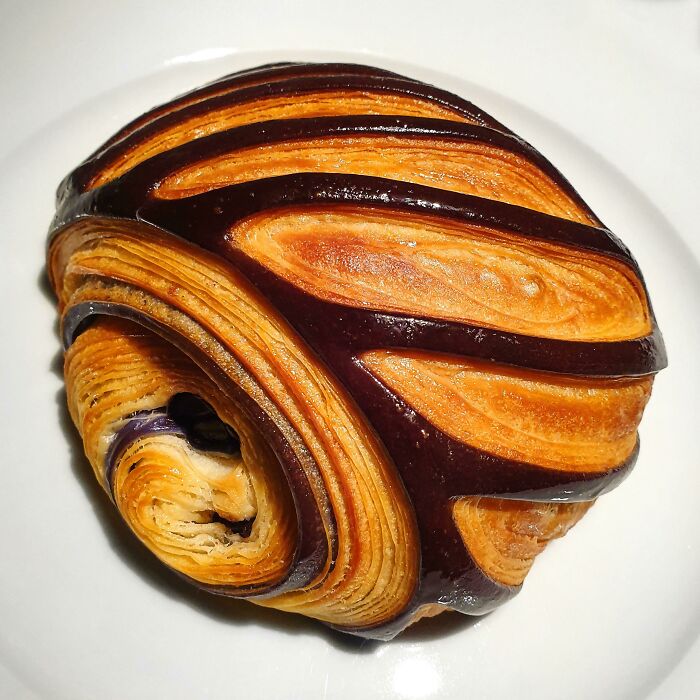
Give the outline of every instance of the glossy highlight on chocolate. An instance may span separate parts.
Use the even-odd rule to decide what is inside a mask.
[[[468,101],[423,83],[364,65],[288,63],[235,73],[175,99],[128,123],[61,183],[49,239],[48,266],[62,318],[69,406],[96,474],[131,529],[161,561],[201,588],[316,618],[349,633],[387,640],[421,617],[450,610],[485,614],[517,593],[537,553],[579,521],[593,502],[629,475],[640,449],[636,431],[656,373],[666,365],[665,350],[639,267],[624,244],[604,226],[563,176],[539,152]]]

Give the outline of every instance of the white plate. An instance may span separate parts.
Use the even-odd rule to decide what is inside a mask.
[[[22,63],[2,84],[12,95],[29,78],[35,91],[26,97],[26,120],[5,114],[4,121],[13,128],[0,139],[1,249],[0,267],[3,302],[1,434],[3,449],[0,506],[5,526],[0,548],[0,693],[1,697],[92,698],[314,698],[318,697],[445,698],[643,698],[672,674],[656,697],[690,697],[697,679],[688,665],[673,671],[700,631],[700,554],[695,541],[700,525],[698,458],[694,441],[697,424],[700,270],[691,251],[698,241],[679,235],[648,196],[615,167],[565,129],[528,108],[486,88],[490,74],[459,69],[482,44],[452,46],[456,60],[449,75],[432,71],[445,36],[434,37],[421,48],[429,55],[413,66],[380,55],[300,50],[300,46],[328,46],[313,34],[334,24],[339,47],[365,47],[354,18],[307,16],[308,24],[296,24],[295,52],[269,50],[288,41],[258,40],[256,53],[218,49],[182,58],[190,15],[164,23],[174,35],[155,34],[153,53],[129,33],[126,19],[139,17],[137,6],[126,4],[118,23],[121,50],[131,49],[122,78],[92,33],[73,55],[49,41],[44,74]],[[348,59],[378,64],[436,83],[474,100],[536,145],[562,169],[605,222],[631,247],[645,274],[672,363],[659,377],[642,426],[642,454],[634,473],[617,491],[603,498],[578,527],[539,558],[519,598],[475,624],[457,616],[425,623],[389,644],[360,643],[339,636],[312,622],[195,592],[153,563],[123,528],[89,472],[65,410],[52,302],[42,276],[44,238],[56,183],[73,165],[129,118],[187,88],[237,68],[280,58]],[[691,160],[673,167],[665,193],[686,189],[695,166]],[[76,38],[70,14],[57,16],[41,39],[56,34]],[[57,87],[56,75],[85,70],[87,88]],[[223,45],[210,17],[211,45],[198,36],[192,45],[199,50]],[[407,58],[413,52],[392,35],[392,56]],[[554,34],[568,26],[570,15],[548,19]],[[576,91],[561,82],[559,96],[576,104]],[[565,123],[580,134],[588,128],[583,118]],[[98,26],[110,17],[96,8],[90,18]],[[621,142],[641,127],[637,124],[614,137]],[[609,119],[620,127],[623,103]],[[618,161],[625,159],[625,149],[609,147]],[[476,16],[452,7],[462,21]],[[96,82],[95,66],[104,70],[103,84]],[[689,210],[680,208],[673,215],[681,222]],[[13,141],[12,133],[28,136],[21,144]],[[45,113],[48,91],[54,114]],[[542,2],[540,21],[552,6]],[[389,12],[374,11],[386,24]],[[375,48],[378,28],[370,28]],[[532,29],[532,18],[518,19]],[[251,47],[250,36],[238,46]],[[79,64],[89,54],[90,66]]]

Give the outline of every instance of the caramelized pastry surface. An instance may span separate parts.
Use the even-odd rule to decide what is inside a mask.
[[[642,337],[650,332],[650,321],[643,288],[628,268],[617,261],[590,253],[584,257],[575,250],[538,241],[534,242],[479,227],[473,227],[422,217],[400,217],[374,212],[343,211],[336,208],[332,211],[283,211],[249,218],[230,230],[231,245],[313,296],[337,303],[464,322],[535,336],[579,340],[617,340]]]
[[[364,353],[360,358],[370,371],[434,425],[460,441],[492,454],[541,466],[571,470],[605,471],[625,461],[635,449],[638,426],[650,394],[652,381],[649,377],[629,379],[586,379],[558,376],[417,352],[409,353],[384,350]]]
[[[624,245],[609,232],[566,180],[542,155],[472,103],[438,89],[376,68],[341,64],[276,64],[224,77],[137,117],[92,155],[62,182],[48,248],[48,267],[62,317],[68,402],[96,476],[134,534],[166,565],[203,589],[319,619],[350,633],[387,640],[418,619],[448,610],[483,615],[514,595],[547,542],[564,535],[601,495],[627,477],[639,450],[637,431],[656,373],[666,365],[664,347],[639,268]]]

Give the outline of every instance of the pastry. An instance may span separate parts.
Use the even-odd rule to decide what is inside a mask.
[[[656,374],[666,363],[664,347],[639,268],[626,247],[604,226],[562,175],[536,150],[472,103],[431,86],[379,69],[356,65],[286,63],[235,73],[162,105],[124,127],[67,177],[59,189],[48,249],[48,270],[61,313],[68,405],[96,476],[134,534],[166,565],[200,588],[312,617],[352,634],[387,640],[420,618],[452,609],[471,615],[485,614],[517,593],[538,552],[580,520],[595,499],[627,477],[639,452],[637,429]]]

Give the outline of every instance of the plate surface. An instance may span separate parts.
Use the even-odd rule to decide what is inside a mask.
[[[222,49],[198,36],[191,52],[172,39],[157,39],[158,51],[142,50],[140,62],[130,57],[121,78],[97,51],[90,60],[104,66],[106,81],[97,84],[88,66],[85,89],[60,91],[50,82],[55,66],[35,89],[53,94],[52,113],[45,112],[45,97],[27,96],[25,125],[10,122],[0,141],[0,171],[2,256],[0,262],[5,342],[0,346],[3,395],[0,424],[3,452],[0,503],[6,526],[0,549],[0,697],[93,698],[220,698],[238,695],[259,698],[448,698],[479,697],[596,698],[689,697],[696,680],[687,664],[675,668],[700,633],[700,553],[695,540],[700,528],[698,456],[694,449],[700,379],[696,357],[700,339],[700,268],[696,261],[699,241],[676,230],[687,214],[677,209],[675,227],[656,206],[658,192],[653,198],[619,169],[626,153],[597,139],[598,153],[575,135],[586,132],[583,119],[561,122],[554,110],[538,110],[507,97],[507,84],[429,59],[441,50],[438,36],[422,47],[430,55],[422,59],[394,43],[390,52],[327,51],[306,27],[307,44],[320,50],[270,50],[287,42],[268,39]],[[65,408],[53,302],[43,275],[44,242],[56,184],[75,164],[123,123],[154,104],[231,70],[279,59],[350,60],[381,65],[446,87],[479,104],[540,149],[563,171],[606,224],[629,245],[644,272],[672,364],[659,376],[641,428],[642,452],[634,473],[618,490],[604,497],[564,540],[553,544],[538,560],[519,597],[478,622],[455,615],[424,622],[390,644],[362,643],[336,634],[311,621],[195,592],[165,571],[133,540],[94,481]],[[683,191],[694,172],[690,161],[678,163],[672,174]],[[10,91],[34,75],[22,63],[15,74],[3,76]],[[44,60],[55,59],[70,71],[68,54],[49,44]],[[350,33],[338,46],[364,48],[350,18]],[[126,45],[136,48],[120,18]],[[571,89],[562,88],[561,99],[574,100]],[[317,31],[329,19],[309,20]],[[467,49],[456,49],[455,58],[468,59]],[[137,8],[127,3],[124,14],[136,16]],[[631,97],[616,109],[634,109]],[[649,169],[658,167],[651,147]],[[99,47],[93,37],[85,45]]]

